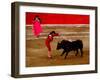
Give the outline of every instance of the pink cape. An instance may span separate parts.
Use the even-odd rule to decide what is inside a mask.
[[[42,28],[39,21],[35,20],[33,23],[33,26],[32,31],[35,37],[36,36],[40,36],[38,35],[42,32]]]

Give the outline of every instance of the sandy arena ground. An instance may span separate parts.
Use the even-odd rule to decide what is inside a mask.
[[[46,66],[54,66],[69,65],[78,65],[89,64],[89,26],[84,26],[82,27],[58,27],[60,28],[54,27],[43,27],[43,31],[44,29],[43,33],[46,33],[43,35],[41,34],[39,38],[35,38],[32,33],[31,28],[31,27],[26,28],[26,67],[35,67],[39,66],[37,67]],[[81,39],[83,42],[83,46],[84,44],[83,49],[83,57],[80,56],[80,51],[79,53],[76,57],[74,51],[69,52],[69,53],[66,59],[64,59],[64,56],[66,55],[60,56],[60,55],[62,52],[62,50],[56,50],[56,48],[58,41],[64,40],[62,39],[70,40],[74,40]],[[47,54],[47,49],[45,45],[45,37],[47,37],[47,34],[51,31],[54,30],[62,35],[59,37],[55,37],[52,43],[51,42],[52,50],[52,57],[53,57],[52,59],[48,59]]]

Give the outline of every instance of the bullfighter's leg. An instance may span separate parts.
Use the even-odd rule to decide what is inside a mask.
[[[68,54],[68,53],[67,51],[64,59],[66,59],[66,58]]]
[[[64,50],[61,55],[61,56],[67,51]]]

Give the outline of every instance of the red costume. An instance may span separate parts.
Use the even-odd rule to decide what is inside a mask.
[[[50,41],[51,43],[53,40],[54,35],[55,36],[59,36],[59,34],[57,33],[53,34],[49,34],[46,40],[45,39],[45,43],[48,49],[48,51],[51,51]]]
[[[33,22],[33,26],[32,31],[35,36],[39,36],[42,31],[43,31],[41,26],[40,21],[36,20]]]

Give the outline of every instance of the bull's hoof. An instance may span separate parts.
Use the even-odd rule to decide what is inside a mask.
[[[66,58],[67,57],[63,58],[66,59]]]
[[[83,57],[83,55],[80,56]]]
[[[59,56],[64,56],[62,54]]]
[[[75,56],[77,56],[76,54]]]

